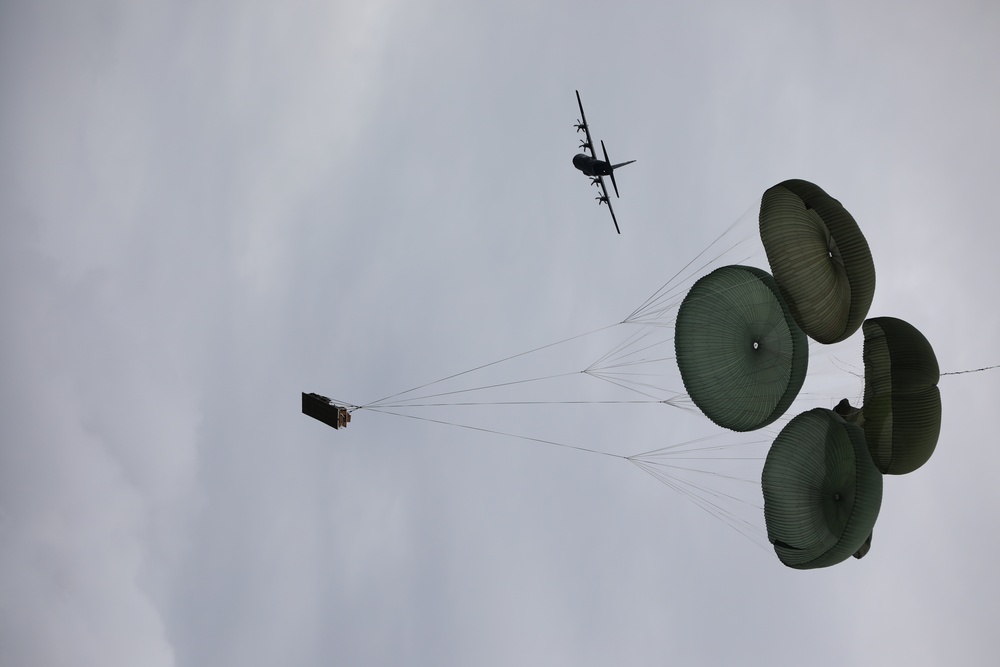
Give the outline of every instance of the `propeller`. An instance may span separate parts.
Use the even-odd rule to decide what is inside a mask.
[[[585,124],[581,122],[579,119],[575,125],[576,129],[577,132],[584,131],[586,128]]]

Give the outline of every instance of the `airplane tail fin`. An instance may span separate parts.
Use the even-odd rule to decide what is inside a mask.
[[[611,167],[610,179],[611,179],[613,187],[615,191],[616,197],[620,197],[614,175],[614,170],[620,167],[622,167],[635,162],[634,160],[612,165],[607,153],[603,140],[602,139],[601,144],[605,160]]]

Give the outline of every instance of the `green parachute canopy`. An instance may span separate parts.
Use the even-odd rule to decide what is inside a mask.
[[[882,500],[882,477],[869,456],[863,430],[830,410],[817,408],[798,415],[789,422],[772,444],[765,462],[762,475],[765,520],[768,537],[782,563],[791,568],[807,569],[831,566],[855,555],[860,558],[867,552]]]
[[[856,422],[863,426],[871,455],[877,467],[885,474],[903,474],[917,469],[929,459],[936,447],[941,425],[941,400],[937,383],[941,375],[935,353],[924,335],[909,323],[891,316],[866,320],[863,324],[865,377],[864,406]]]
[[[759,216],[760,233],[768,260],[775,279],[796,321],[806,334],[820,343],[829,344],[844,340],[860,327],[871,305],[875,287],[875,271],[870,249],[854,218],[839,202],[813,183],[792,179],[771,187],[763,194]]]
[[[736,431],[754,430],[770,424],[785,412],[798,393],[804,381],[808,365],[807,339],[792,317],[773,278],[764,270],[747,266],[724,266],[699,279],[687,294],[678,311],[675,327],[675,347],[677,362],[685,388],[693,401],[706,416],[720,426]]]

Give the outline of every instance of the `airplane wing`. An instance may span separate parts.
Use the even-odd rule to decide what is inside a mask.
[[[576,94],[578,100],[578,104],[581,112],[581,121],[577,125],[577,130],[582,129],[586,135],[586,143],[580,146],[590,151],[592,157],[596,159],[596,155],[586,119],[581,100],[578,90],[577,89]]]
[[[597,176],[598,180],[602,190],[603,195],[597,198],[600,204],[607,204],[610,213],[614,223],[617,233],[620,234],[620,230],[616,218],[605,184],[603,177]]]

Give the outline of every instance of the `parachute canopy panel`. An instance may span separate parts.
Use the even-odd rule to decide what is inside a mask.
[[[935,353],[925,336],[908,322],[892,317],[866,319],[863,326],[865,377],[864,406],[860,418],[872,457],[877,467],[885,474],[903,474],[919,468],[930,458],[936,446],[941,426],[941,403],[938,383],[940,372]]]
[[[330,398],[314,393],[307,393],[302,392],[302,413],[314,418],[336,429],[345,428],[351,420],[351,415],[346,407],[334,405]]]
[[[871,305],[875,287],[875,271],[870,249],[854,218],[838,201],[810,182],[792,179],[769,188],[762,197],[759,220],[761,238],[775,279],[796,321],[806,334],[821,343],[828,344],[844,340],[860,327]]]
[[[699,279],[687,294],[679,309],[675,326],[675,353],[684,385],[692,400],[707,417],[720,426],[736,431],[751,431],[766,426],[782,415],[797,395],[804,381],[808,364],[807,339],[792,317],[773,278],[766,272],[753,266],[724,266]]]
[[[762,475],[765,520],[768,536],[781,562],[792,569],[807,569],[831,566],[852,556],[861,557],[866,553],[881,504],[883,479],[868,453],[863,430],[856,425],[847,422],[831,410],[816,408],[794,417],[779,434],[768,453]]]

